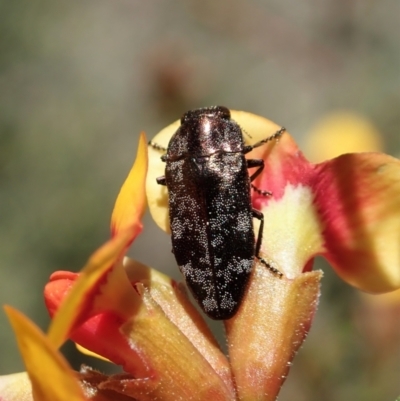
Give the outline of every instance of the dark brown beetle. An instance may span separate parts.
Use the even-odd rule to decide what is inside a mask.
[[[205,313],[213,319],[229,319],[235,314],[240,304],[249,279],[255,256],[272,270],[280,274],[259,257],[263,226],[263,214],[251,207],[251,183],[261,172],[264,166],[263,159],[246,159],[245,155],[253,149],[273,139],[279,138],[286,129],[282,128],[271,136],[253,145],[245,145],[241,128],[232,118],[229,110],[221,105],[189,111],[182,116],[180,126],[169,142],[167,153],[161,157],[166,163],[165,176],[157,178],[157,183],[167,186],[169,195],[169,210],[173,250],[176,260],[189,288]],[[253,229],[253,216],[261,220],[260,227],[256,243]],[[249,175],[248,168],[258,167],[253,174]],[[153,147],[161,149],[158,145],[150,142]]]

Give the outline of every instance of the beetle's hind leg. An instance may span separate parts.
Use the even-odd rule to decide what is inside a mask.
[[[281,278],[283,277],[283,274],[277,269],[272,266],[262,258],[259,255],[260,250],[262,241],[262,236],[264,224],[264,218],[263,213],[255,209],[252,209],[253,217],[254,217],[260,220],[260,224],[255,250],[255,257],[263,264],[274,274]]]

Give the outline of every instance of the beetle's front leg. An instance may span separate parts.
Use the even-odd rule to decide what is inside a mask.
[[[250,182],[252,182],[262,171],[264,167],[264,161],[261,159],[247,159],[247,167],[250,168],[254,167],[258,167],[258,168],[250,177]],[[262,195],[266,196],[270,196],[273,194],[269,191],[262,190],[251,184],[251,187],[257,192]]]
[[[161,176],[161,177],[156,178],[157,184],[166,186],[166,180],[165,176]]]
[[[264,163],[263,159],[247,159],[247,168],[251,168],[258,167],[258,168],[250,177],[250,182],[251,182],[261,173],[264,168]]]
[[[264,218],[263,213],[258,210],[254,209],[252,209],[253,217],[254,217],[260,220],[260,224],[255,250],[255,257],[263,264],[274,274],[282,278],[283,274],[278,270],[272,266],[262,258],[259,255],[260,250],[262,241],[262,236],[264,225]]]

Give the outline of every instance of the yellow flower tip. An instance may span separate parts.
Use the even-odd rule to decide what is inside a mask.
[[[33,401],[32,386],[27,372],[22,372],[20,373],[12,374],[8,375],[0,376],[0,401]]]
[[[142,227],[141,220],[145,210],[146,199],[145,190],[145,183],[148,160],[147,155],[147,142],[144,132],[140,136],[136,159],[118,195],[111,218],[111,229],[113,236],[125,229],[130,229],[132,233],[132,242],[136,235],[140,232]]]
[[[311,161],[316,162],[321,162],[325,160],[331,159],[345,153],[362,152],[372,152],[381,151],[383,147],[382,139],[380,133],[366,117],[350,112],[334,112],[322,118],[309,133],[306,138],[304,148],[304,152]]]
[[[16,335],[19,348],[24,360],[25,365],[32,385],[32,392],[35,400],[46,401],[82,401],[86,400],[83,394],[78,381],[74,373],[69,366],[67,362],[45,335],[31,321],[18,311],[6,305],[4,308],[14,330]]]
[[[110,360],[98,354],[93,352],[86,348],[76,343],[75,344],[75,345],[78,351],[85,355],[98,359],[108,362],[112,363]]]

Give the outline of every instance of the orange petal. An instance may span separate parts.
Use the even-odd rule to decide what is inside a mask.
[[[32,383],[32,390],[35,400],[46,401],[82,401],[86,400],[74,372],[73,372],[64,358],[56,349],[52,343],[35,325],[20,312],[6,305],[5,310],[16,334],[19,347],[25,363],[29,377]]]
[[[77,326],[89,317],[93,311],[93,299],[100,291],[99,286],[105,282],[107,274],[121,257],[132,237],[133,228],[123,231],[106,243],[93,254],[81,272],[79,278],[55,315],[49,328],[48,335],[53,344],[58,347],[67,339],[70,332]]]
[[[147,165],[147,142],[144,132],[140,137],[136,159],[133,166],[126,179],[118,195],[111,218],[111,231],[113,236],[129,227],[135,226],[137,231],[132,231],[136,236],[142,227],[141,221],[145,208],[146,199],[145,190],[145,184]]]
[[[318,178],[315,184],[315,201],[325,226],[324,234],[326,250],[324,255],[343,279],[349,283],[365,291],[377,293],[391,291],[400,288],[400,161],[387,155],[376,153],[363,153],[361,154],[347,154],[316,166]]]

